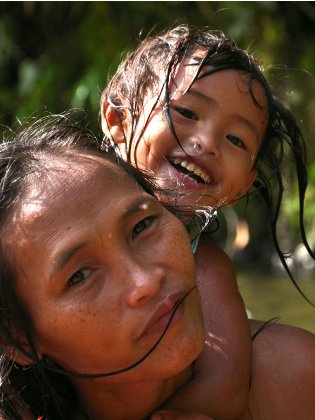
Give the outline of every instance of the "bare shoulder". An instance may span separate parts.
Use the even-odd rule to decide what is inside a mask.
[[[253,343],[253,362],[250,398],[250,406],[251,414],[254,419],[266,419],[273,418],[289,420],[314,419],[315,403],[313,397],[315,386],[315,335],[300,328],[279,324],[270,324],[259,333]],[[252,333],[261,327],[262,323],[255,321],[251,321]]]
[[[299,369],[305,365],[315,367],[315,335],[312,333],[301,328],[291,326],[283,324],[272,322],[268,324],[264,327],[265,323],[261,321],[250,320],[252,335],[258,331],[262,327],[263,327],[254,340],[253,346],[259,350],[256,356],[258,360],[265,359],[270,363],[275,363],[275,358],[269,358],[270,354],[281,357],[281,360],[294,360],[294,364],[291,367],[290,372],[295,368]],[[281,367],[285,368],[285,364],[281,363]],[[308,357],[304,358],[303,359],[303,355]]]
[[[232,282],[236,285],[236,279],[235,270],[231,260],[225,252],[216,244],[212,241],[210,235],[206,234],[201,236],[198,248],[196,253],[197,275],[200,278],[204,276],[208,278],[212,278],[224,282]]]
[[[206,344],[204,352],[195,365],[196,381],[195,393],[192,399],[196,402],[202,400],[204,412],[215,418],[238,418],[243,413],[247,406],[251,363],[251,343],[249,325],[243,302],[237,288],[235,271],[230,258],[206,235],[201,238],[196,257],[196,268],[198,288],[200,292],[206,332]],[[201,402],[197,407],[201,408]]]
[[[207,314],[209,319],[219,319],[222,315],[222,311],[226,311],[228,307],[231,315],[234,316],[234,309],[238,311],[244,312],[244,308],[242,300],[239,294],[236,279],[236,275],[234,267],[228,255],[209,238],[209,235],[202,235],[196,254],[196,274],[197,284],[201,295],[204,313]]]

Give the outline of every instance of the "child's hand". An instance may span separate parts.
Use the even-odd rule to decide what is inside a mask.
[[[164,410],[162,411],[158,411],[153,414],[150,418],[150,420],[212,420],[211,418],[203,414],[194,413],[192,412],[173,410]]]

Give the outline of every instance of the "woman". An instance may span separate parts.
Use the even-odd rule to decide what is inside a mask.
[[[198,291],[195,285],[195,270],[190,240],[182,224],[154,198],[153,186],[134,169],[102,150],[102,146],[88,130],[79,130],[62,117],[60,122],[49,119],[45,124],[41,121],[30,131],[24,131],[11,143],[2,144],[0,153],[1,195],[1,313],[1,412],[4,419],[36,418],[55,419],[143,419],[163,405],[182,387],[194,377],[194,362],[203,351],[205,335]],[[261,337],[254,355],[251,410],[256,418],[264,418],[265,397],[270,398],[263,385],[267,374],[277,375],[284,392],[288,383],[290,392],[298,391],[300,377],[308,374],[308,370],[292,362],[292,352],[299,350],[302,358],[307,355],[312,363],[315,345],[313,336],[301,333],[298,343],[292,342],[288,351],[277,344],[285,335],[281,326],[269,346],[267,329]],[[294,404],[305,419],[304,401],[314,384],[307,378],[306,386]],[[290,378],[284,378],[284,362],[296,368]],[[167,407],[181,410],[177,399]],[[287,418],[289,403],[279,413]],[[297,337],[296,331],[290,329],[288,334]],[[184,214],[185,224],[192,218]],[[274,349],[271,359],[268,354],[270,348]],[[269,384],[272,392],[278,389]]]
[[[11,144],[3,144],[1,152],[2,192],[1,196],[2,266],[1,323],[7,358],[15,362],[10,372],[3,371],[2,390],[8,384],[8,394],[12,394],[12,385],[16,391],[13,399],[4,399],[4,414],[15,412],[15,418],[21,415],[14,399],[20,394],[27,402],[33,415],[51,418],[75,418],[79,412],[86,413],[89,418],[121,418],[143,418],[169,398],[192,374],[192,361],[201,353],[204,343],[204,330],[198,292],[195,286],[194,262],[189,238],[180,221],[162,207],[154,197],[146,192],[151,187],[135,171],[104,152],[91,134],[70,128],[68,121],[25,132]],[[154,347],[170,321],[171,316],[172,320],[163,339],[149,357],[133,368],[107,377],[108,373],[121,370],[138,362]],[[35,379],[29,382],[33,375],[38,379],[39,391],[34,391]],[[65,376],[49,372],[60,369]]]

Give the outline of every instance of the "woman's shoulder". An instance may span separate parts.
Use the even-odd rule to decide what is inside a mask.
[[[315,411],[315,402],[313,398],[315,386],[315,335],[301,328],[275,323],[270,323],[257,335],[253,343],[253,361],[252,378],[250,394],[250,410],[254,419],[276,418],[288,420],[313,419]],[[262,326],[262,322],[251,321],[252,333]]]

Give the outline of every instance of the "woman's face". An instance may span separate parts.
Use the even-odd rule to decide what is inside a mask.
[[[149,350],[161,335],[177,302],[195,285],[194,263],[189,239],[181,223],[129,177],[113,164],[94,157],[77,157],[71,161],[52,159],[50,177],[44,175],[38,186],[30,189],[12,216],[5,235],[9,251],[13,256],[13,263],[17,269],[17,291],[31,317],[35,341],[40,355],[45,353],[65,369],[83,373],[99,373],[122,369],[137,361]],[[138,367],[127,373],[112,377],[106,380],[113,382],[139,381],[170,376],[187,367],[202,351],[204,340],[204,332],[198,292],[194,289],[179,308],[166,334],[154,352]]]

